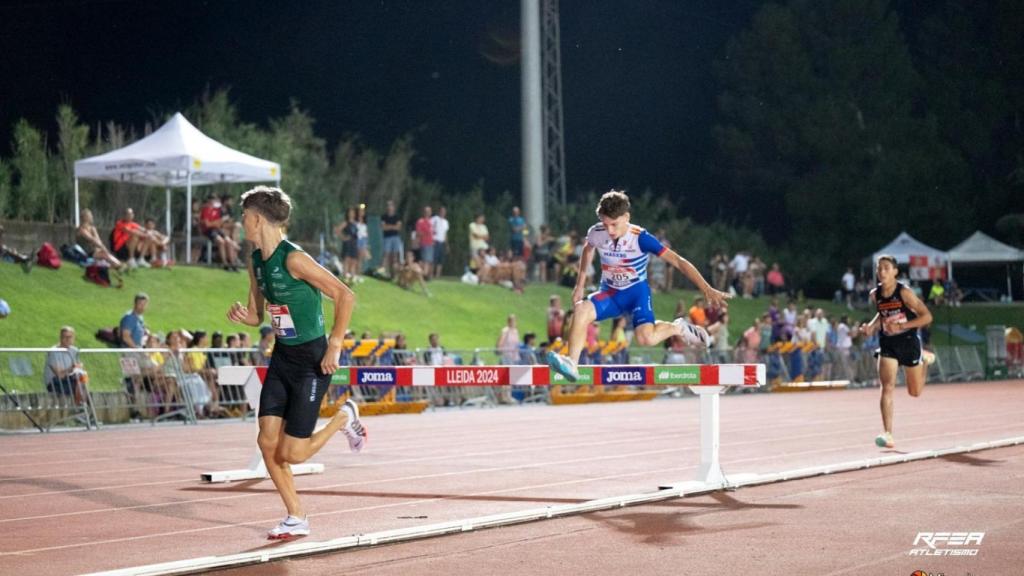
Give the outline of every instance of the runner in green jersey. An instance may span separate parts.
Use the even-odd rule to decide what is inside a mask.
[[[259,186],[242,195],[242,221],[246,237],[254,246],[249,268],[250,286],[247,306],[235,301],[227,313],[229,320],[251,326],[260,326],[269,311],[276,341],[260,396],[258,444],[269,473],[287,509],[288,516],[267,534],[270,539],[279,539],[310,534],[309,525],[288,465],[304,462],[317,453],[336,432],[343,431],[353,452],[359,452],[366,440],[366,431],[360,421],[356,404],[349,399],[326,426],[314,432],[322,399],[328,388],[331,376],[338,368],[344,335],[348,326],[355,300],[352,291],[295,244],[285,239],[284,232],[291,210],[291,199],[281,189]],[[329,336],[325,335],[322,293],[335,302],[334,322]]]

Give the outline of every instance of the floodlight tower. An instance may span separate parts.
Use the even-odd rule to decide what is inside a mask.
[[[558,0],[521,0],[522,40],[522,191],[525,216],[534,234],[546,220],[548,209],[565,203],[564,143],[562,113]]]

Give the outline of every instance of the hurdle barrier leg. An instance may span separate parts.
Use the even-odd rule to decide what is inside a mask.
[[[218,385],[243,385],[249,405],[259,414],[259,400],[262,381],[261,369],[245,366],[226,366],[218,368]],[[258,448],[246,468],[230,470],[200,473],[201,482],[212,483],[217,483],[248,480],[260,480],[269,478],[269,474],[261,453]],[[322,463],[307,463],[293,464],[289,466],[293,475],[316,474],[323,473],[325,469]]]
[[[725,390],[725,386],[694,386],[689,389],[699,396],[700,408],[700,463],[696,480],[707,484],[716,483],[722,483],[724,479],[719,459],[720,435],[720,395]]]

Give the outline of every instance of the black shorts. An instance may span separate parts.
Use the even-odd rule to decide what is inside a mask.
[[[129,259],[133,256],[130,252],[127,240],[120,248],[114,250],[113,254],[116,258],[120,260],[125,261]]]
[[[883,336],[880,340],[880,346],[876,353],[876,355],[897,360],[898,364],[902,366],[911,367],[917,366],[922,361],[922,347],[920,338],[916,335],[902,337],[888,338]]]
[[[309,438],[314,430],[319,414],[320,405],[331,379],[331,375],[321,373],[320,365],[327,347],[326,337],[322,336],[318,339],[302,344],[289,346],[279,343],[275,345],[261,393],[259,416],[278,416],[285,420],[285,433],[296,438]]]

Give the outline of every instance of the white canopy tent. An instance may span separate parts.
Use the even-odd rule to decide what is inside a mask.
[[[949,277],[953,279],[953,267],[957,264],[1006,264],[1007,295],[1012,299],[1012,284],[1010,276],[1009,264],[1017,262],[1024,262],[1024,252],[1003,243],[977,230],[974,234],[949,251],[948,271]]]
[[[947,252],[929,246],[915,239],[906,232],[902,232],[899,236],[887,245],[874,253],[872,259],[873,263],[877,263],[879,257],[884,254],[894,256],[898,263],[909,265],[911,278],[921,280],[931,279],[931,271],[940,268],[945,268],[948,261],[948,256]]]
[[[117,181],[150,186],[164,186],[166,196],[166,222],[167,234],[172,235],[170,208],[172,187],[185,187],[187,196],[185,229],[186,247],[186,262],[191,260],[192,187],[219,183],[272,181],[280,183],[280,165],[232,149],[208,137],[187,121],[181,113],[176,113],[169,121],[149,136],[117,150],[75,162],[75,224],[79,225],[79,179]]]

